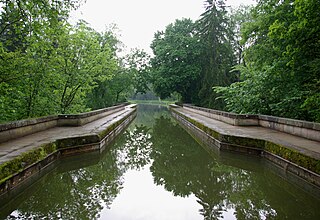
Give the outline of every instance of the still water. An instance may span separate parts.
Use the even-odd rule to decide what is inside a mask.
[[[268,166],[264,160],[256,157],[227,153],[220,153],[196,142],[170,115],[166,108],[153,105],[139,105],[137,117],[124,133],[118,137],[112,145],[108,146],[102,154],[97,153],[87,154],[59,161],[55,168],[0,208],[0,219],[129,219],[138,220],[156,219],[184,219],[300,219],[320,219],[320,201],[317,190],[311,193],[294,184],[278,175],[276,171]]]

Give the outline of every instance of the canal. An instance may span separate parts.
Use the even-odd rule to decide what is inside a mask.
[[[164,107],[153,105],[139,105],[136,119],[130,125],[104,152],[85,154],[60,160],[48,171],[21,192],[12,196],[0,208],[0,219],[156,219],[262,219],[320,219],[320,191],[290,176],[286,177],[279,175],[282,171],[259,157],[220,152],[198,142],[179,125],[170,115],[169,111]]]

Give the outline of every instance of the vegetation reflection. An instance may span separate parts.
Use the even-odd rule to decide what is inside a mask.
[[[97,164],[82,168],[74,167],[77,169],[69,170],[62,170],[62,173],[58,171],[58,172],[51,175],[37,187],[37,191],[25,201],[22,204],[8,219],[44,219],[93,219],[98,218],[101,210],[105,207],[109,207],[119,192],[123,183],[122,176],[124,171],[116,164],[117,156],[115,151],[111,151],[104,160],[102,160]],[[81,160],[77,163],[81,167]]]
[[[125,173],[129,170],[140,170],[145,167],[149,167],[156,185],[161,185],[175,196],[186,197],[194,195],[201,206],[199,213],[206,219],[219,219],[226,218],[225,214],[232,215],[238,219],[311,219],[320,214],[316,206],[320,202],[273,174],[255,159],[242,159],[240,155],[215,156],[204,149],[161,107],[155,106],[139,106],[140,110],[135,121],[114,143],[103,155],[91,157],[83,156],[67,160],[60,165],[57,170],[36,184],[36,191],[26,198],[14,212],[10,211],[11,215],[6,219],[39,219],[43,218],[54,219],[98,219],[103,209],[109,209],[123,187]]]
[[[232,208],[236,210],[239,219],[248,219],[259,218],[262,212],[265,216],[269,218],[275,215],[275,212],[268,206],[263,198],[263,194],[257,189],[251,188],[255,183],[248,172],[221,164],[211,158],[208,153],[199,148],[199,144],[195,142],[191,136],[184,131],[179,125],[172,123],[170,118],[160,117],[154,127],[152,139],[154,144],[151,156],[154,161],[151,168],[156,184],[160,185],[164,185],[167,190],[173,192],[174,195],[178,195],[184,197],[193,194],[198,198],[198,202],[203,207],[199,212],[207,219],[217,219],[222,218],[222,213],[228,209]]]

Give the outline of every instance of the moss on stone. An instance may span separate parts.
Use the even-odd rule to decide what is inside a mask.
[[[179,112],[174,109],[172,109],[176,114],[189,122],[200,129],[201,130],[218,140],[221,140],[222,136],[221,134],[208,127],[197,121],[188,117],[183,114]]]
[[[265,140],[249,138],[247,137],[239,137],[235,136],[225,135],[222,140],[223,141],[227,143],[234,144],[238,145],[243,146],[254,148],[264,149],[265,144]]]
[[[282,158],[316,173],[320,174],[320,160],[315,159],[303,154],[299,152],[288,148],[284,146],[260,139],[257,139],[245,137],[241,137],[228,135],[224,135],[206,126],[195,120],[190,118],[183,114],[179,112],[175,109],[171,108],[171,110],[180,117],[186,120],[195,126],[203,131],[207,134],[220,141],[229,144],[233,144],[245,147],[258,148],[276,155],[282,157]]]
[[[21,172],[22,170],[31,165],[42,160],[50,154],[56,151],[56,147],[55,143],[50,143],[48,144],[44,144],[42,145],[38,148],[21,154],[20,156],[13,159],[0,165],[0,184],[10,178],[17,173]]]
[[[84,145],[89,144],[96,143],[100,142],[100,139],[98,135],[85,135],[87,136],[83,136],[68,138],[60,139],[56,141],[57,148],[60,149],[71,147]]]
[[[107,136],[108,134],[114,130],[128,118],[132,115],[130,114],[129,114],[118,121],[112,124],[98,134],[98,135],[100,139],[101,140]],[[134,113],[136,111],[135,109]]]
[[[312,158],[299,152],[271,142],[266,142],[265,149],[265,151],[272,153],[281,157],[300,166],[319,174],[320,174],[320,161],[314,158]]]

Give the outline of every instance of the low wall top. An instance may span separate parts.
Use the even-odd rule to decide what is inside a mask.
[[[48,116],[39,118],[27,119],[10,122],[4,124],[0,124],[0,132],[3,131],[4,131],[17,128],[22,127],[28,126],[40,123],[49,122],[49,121],[58,120],[59,118],[59,116],[58,115],[54,115],[52,116]]]
[[[233,119],[255,119],[262,120],[270,122],[278,123],[282,124],[289,125],[296,127],[298,127],[320,131],[320,123],[311,122],[307,121],[292,119],[266,115],[244,114],[239,114],[228,112],[217,110],[200,107],[189,104],[183,104],[183,106],[200,110],[206,112],[227,117]]]
[[[10,122],[2,124],[0,124],[0,132],[18,128],[35,125],[36,124],[48,122],[61,119],[67,119],[65,118],[72,119],[77,119],[86,118],[91,116],[96,115],[115,109],[128,105],[130,103],[124,103],[118,105],[92,111],[78,114],[70,114],[56,115],[41,117],[40,118],[26,119],[15,121]]]
[[[279,117],[264,115],[243,114],[239,114],[227,112],[211,109],[200,107],[188,104],[183,104],[183,107],[187,108],[191,111],[195,111],[197,113],[223,122],[229,124],[237,126],[259,126],[283,132],[308,139],[320,142],[320,123],[299,120]]]
[[[109,107],[102,109],[95,110],[88,112],[81,113],[77,114],[62,114],[58,115],[59,118],[64,119],[66,118],[71,119],[77,119],[84,118],[100,114],[111,110],[126,106],[129,103],[123,103],[118,105]]]
[[[238,114],[230,112],[228,112],[212,109],[200,107],[189,104],[183,104],[183,106],[192,108],[201,110],[202,111],[208,112],[214,114],[224,116],[233,119],[259,119],[259,115],[249,114]]]

